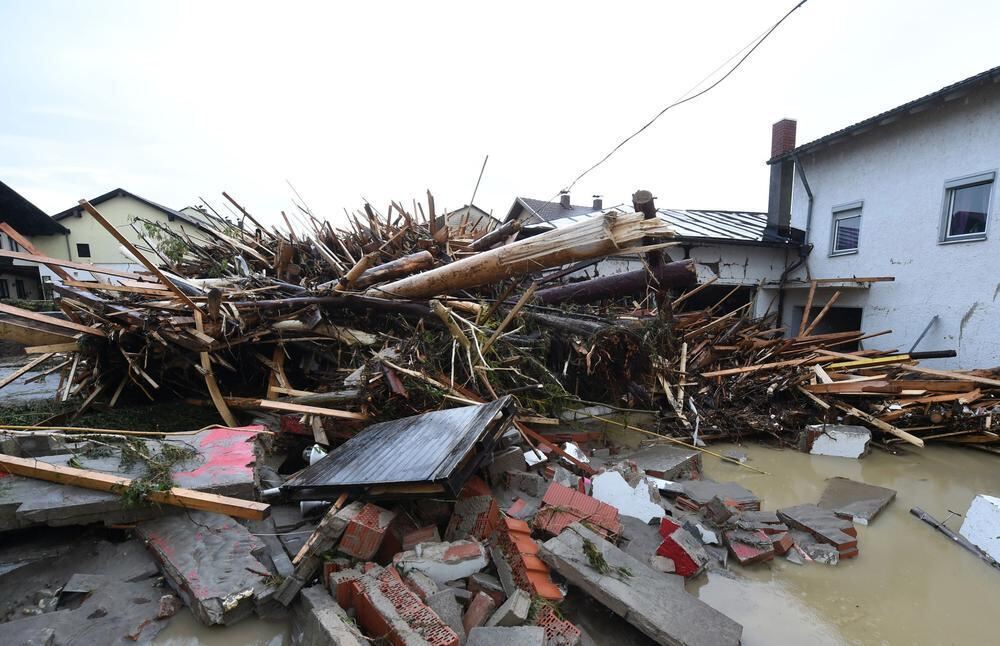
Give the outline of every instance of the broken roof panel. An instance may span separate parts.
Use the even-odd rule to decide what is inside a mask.
[[[315,499],[350,491],[376,497],[383,495],[430,495],[444,493],[457,495],[465,481],[491,451],[497,439],[506,429],[513,417],[514,403],[509,395],[490,403],[438,411],[373,425],[368,428],[286,482],[282,488],[292,500]]]

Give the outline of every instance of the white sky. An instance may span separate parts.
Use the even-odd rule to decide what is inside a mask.
[[[793,0],[720,0],[708,2],[400,2],[396,3],[66,2],[0,0],[0,63],[0,178],[51,214],[119,186],[177,209],[204,197],[220,208],[224,189],[261,217],[275,223],[281,209],[291,209],[289,179],[318,215],[336,219],[366,196],[380,209],[393,199],[409,204],[430,187],[440,207],[457,208],[469,200],[485,154],[490,159],[475,203],[502,216],[516,195],[548,199],[623,138],[769,26],[793,4]],[[605,204],[622,202],[638,187],[653,190],[660,207],[765,210],[771,123],[785,116],[799,119],[799,144],[999,64],[996,27],[1000,22],[1000,2],[905,0],[809,0],[732,77],[707,95],[672,111],[573,189],[573,203],[587,204],[594,193],[605,195]]]

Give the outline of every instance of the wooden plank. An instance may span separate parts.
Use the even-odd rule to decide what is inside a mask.
[[[826,402],[810,392],[801,386],[796,387],[800,392],[806,396],[815,404],[824,410],[828,410],[832,407]]]
[[[25,354],[52,353],[58,353],[75,352],[79,349],[76,342],[63,343],[28,347],[25,348]]]
[[[9,305],[4,303],[0,303],[0,312],[28,319],[37,322],[102,337],[107,336],[103,331],[90,327],[69,321],[45,315]]]
[[[190,297],[181,290],[168,279],[155,264],[151,261],[140,251],[115,227],[108,222],[93,205],[86,200],[80,200],[79,204],[128,251],[145,266],[147,270],[157,277],[162,284],[193,310],[197,310],[197,307]]]
[[[54,353],[46,353],[34,359],[3,378],[0,382],[0,389],[8,385],[37,366],[54,356]]]
[[[958,380],[970,381],[976,383],[987,385],[1000,387],[1000,380],[986,378],[964,373],[925,368],[918,366],[907,366],[906,370],[910,372],[914,372],[931,375],[945,377]]]
[[[920,389],[928,391],[941,393],[946,392],[968,392],[975,388],[973,381],[939,380],[905,379],[898,379],[893,382],[900,384],[903,389]]]
[[[815,328],[816,328],[838,299],[841,294],[841,291],[836,291],[830,298],[824,307],[817,316],[810,324],[803,334],[802,336],[808,337]]]
[[[51,482],[113,493],[121,493],[133,483],[132,479],[120,476],[89,470],[49,464],[32,458],[22,458],[0,454],[0,471]],[[269,504],[262,503],[202,492],[189,489],[175,487],[167,491],[152,491],[145,496],[150,501],[195,510],[226,514],[232,517],[251,520],[264,520],[269,514]]]
[[[895,277],[891,276],[878,276],[874,277],[859,277],[837,278],[815,279],[812,282],[819,284],[825,284],[845,282],[865,283],[880,282],[891,282],[895,281]]]
[[[208,391],[215,406],[221,417],[229,427],[233,427],[238,426],[236,419],[229,408],[220,390],[212,368],[211,360],[208,352],[204,351],[199,353],[200,363]],[[196,327],[199,332],[203,332],[204,328],[202,313],[196,306],[193,309]]]
[[[54,265],[66,268],[86,271],[92,273],[131,279],[141,281],[146,279],[146,277],[128,271],[118,270],[93,264],[76,262],[22,252],[17,252],[0,249],[0,257],[16,259],[42,264],[47,266]]]
[[[810,282],[810,286],[805,306],[804,307],[797,336],[803,336],[809,319],[814,298],[817,282],[814,280]]]
[[[21,247],[25,249],[28,253],[36,255],[42,255],[36,247],[27,239],[6,222],[0,222],[0,230],[5,233]],[[61,267],[55,264],[46,264],[47,267],[63,280],[67,280],[73,277]]]
[[[808,358],[796,359],[748,366],[744,367],[719,370],[700,373],[703,378],[713,377],[719,377],[754,372],[774,368],[800,365],[806,362]]]
[[[346,419],[363,421],[367,419],[366,415],[359,413],[319,407],[268,400],[259,400],[257,407],[274,410],[281,410],[289,412],[318,415]]]
[[[842,381],[838,382],[804,385],[805,389],[815,394],[851,394],[874,393],[895,394],[899,393],[903,389],[898,386],[893,386],[894,382],[887,380],[874,380],[872,381]]]
[[[841,410],[862,420],[880,430],[887,432],[916,446],[923,448],[924,444],[923,440],[882,420],[843,402],[835,401],[832,404]]]
[[[861,358],[853,360],[829,364],[826,368],[833,369],[859,368],[862,367],[873,367],[888,364],[906,362],[912,360],[908,354],[901,354],[872,358]]]
[[[11,318],[0,320],[0,339],[10,342],[28,346],[36,346],[61,343],[76,337],[77,334],[68,330],[56,331],[51,329],[41,330],[37,323]]]
[[[122,292],[149,295],[170,298],[171,292],[163,289],[139,287],[97,282],[81,281],[66,279],[62,282],[68,286],[81,288],[91,290],[100,290]]]
[[[675,308],[684,302],[684,301],[700,292],[718,280],[718,276],[713,276],[713,277],[689,291],[683,294],[673,301],[671,305]]]

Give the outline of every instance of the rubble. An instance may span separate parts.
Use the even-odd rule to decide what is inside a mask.
[[[820,542],[831,545],[836,548],[840,558],[852,558],[858,555],[857,531],[852,522],[841,518],[832,511],[824,509],[812,504],[804,504],[792,507],[779,509],[776,514],[789,526],[809,533]]]
[[[838,515],[848,519],[857,524],[868,525],[895,497],[896,491],[888,488],[875,486],[841,477],[834,477],[829,479],[826,487],[817,505],[822,508],[832,510]]]
[[[483,627],[475,628],[470,632],[465,646],[546,646],[546,634],[543,628],[535,626],[520,626],[518,627]]]
[[[976,495],[967,511],[959,532],[964,537],[994,560],[1000,562],[1000,498],[986,495]]]
[[[662,575],[617,548],[581,524],[574,524],[558,536],[544,543],[540,555],[551,567],[658,643],[699,645],[740,644],[741,626],[692,596],[663,580]],[[591,545],[601,556],[606,570],[600,572],[586,554],[586,545]]]
[[[870,451],[871,431],[861,426],[836,424],[808,425],[801,434],[799,443],[800,449],[811,454],[860,459],[867,455]]]

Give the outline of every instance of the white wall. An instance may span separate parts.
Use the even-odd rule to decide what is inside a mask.
[[[807,263],[813,278],[895,275],[895,282],[874,284],[870,290],[845,290],[837,305],[863,307],[863,329],[869,332],[891,327],[893,334],[866,342],[866,347],[908,349],[934,315],[940,317],[917,349],[956,349],[958,358],[931,361],[928,366],[962,368],[1000,366],[1000,189],[994,184],[986,240],[951,244],[938,243],[946,180],[1000,168],[1000,86],[995,86],[867,132],[800,160],[815,198],[809,241],[816,245]],[[830,257],[832,207],[856,201],[864,202],[858,254]],[[807,196],[797,174],[794,185],[792,226],[806,227]],[[804,304],[807,290],[791,290],[786,297],[784,320],[790,320],[791,307]],[[818,306],[826,302],[817,296]]]

